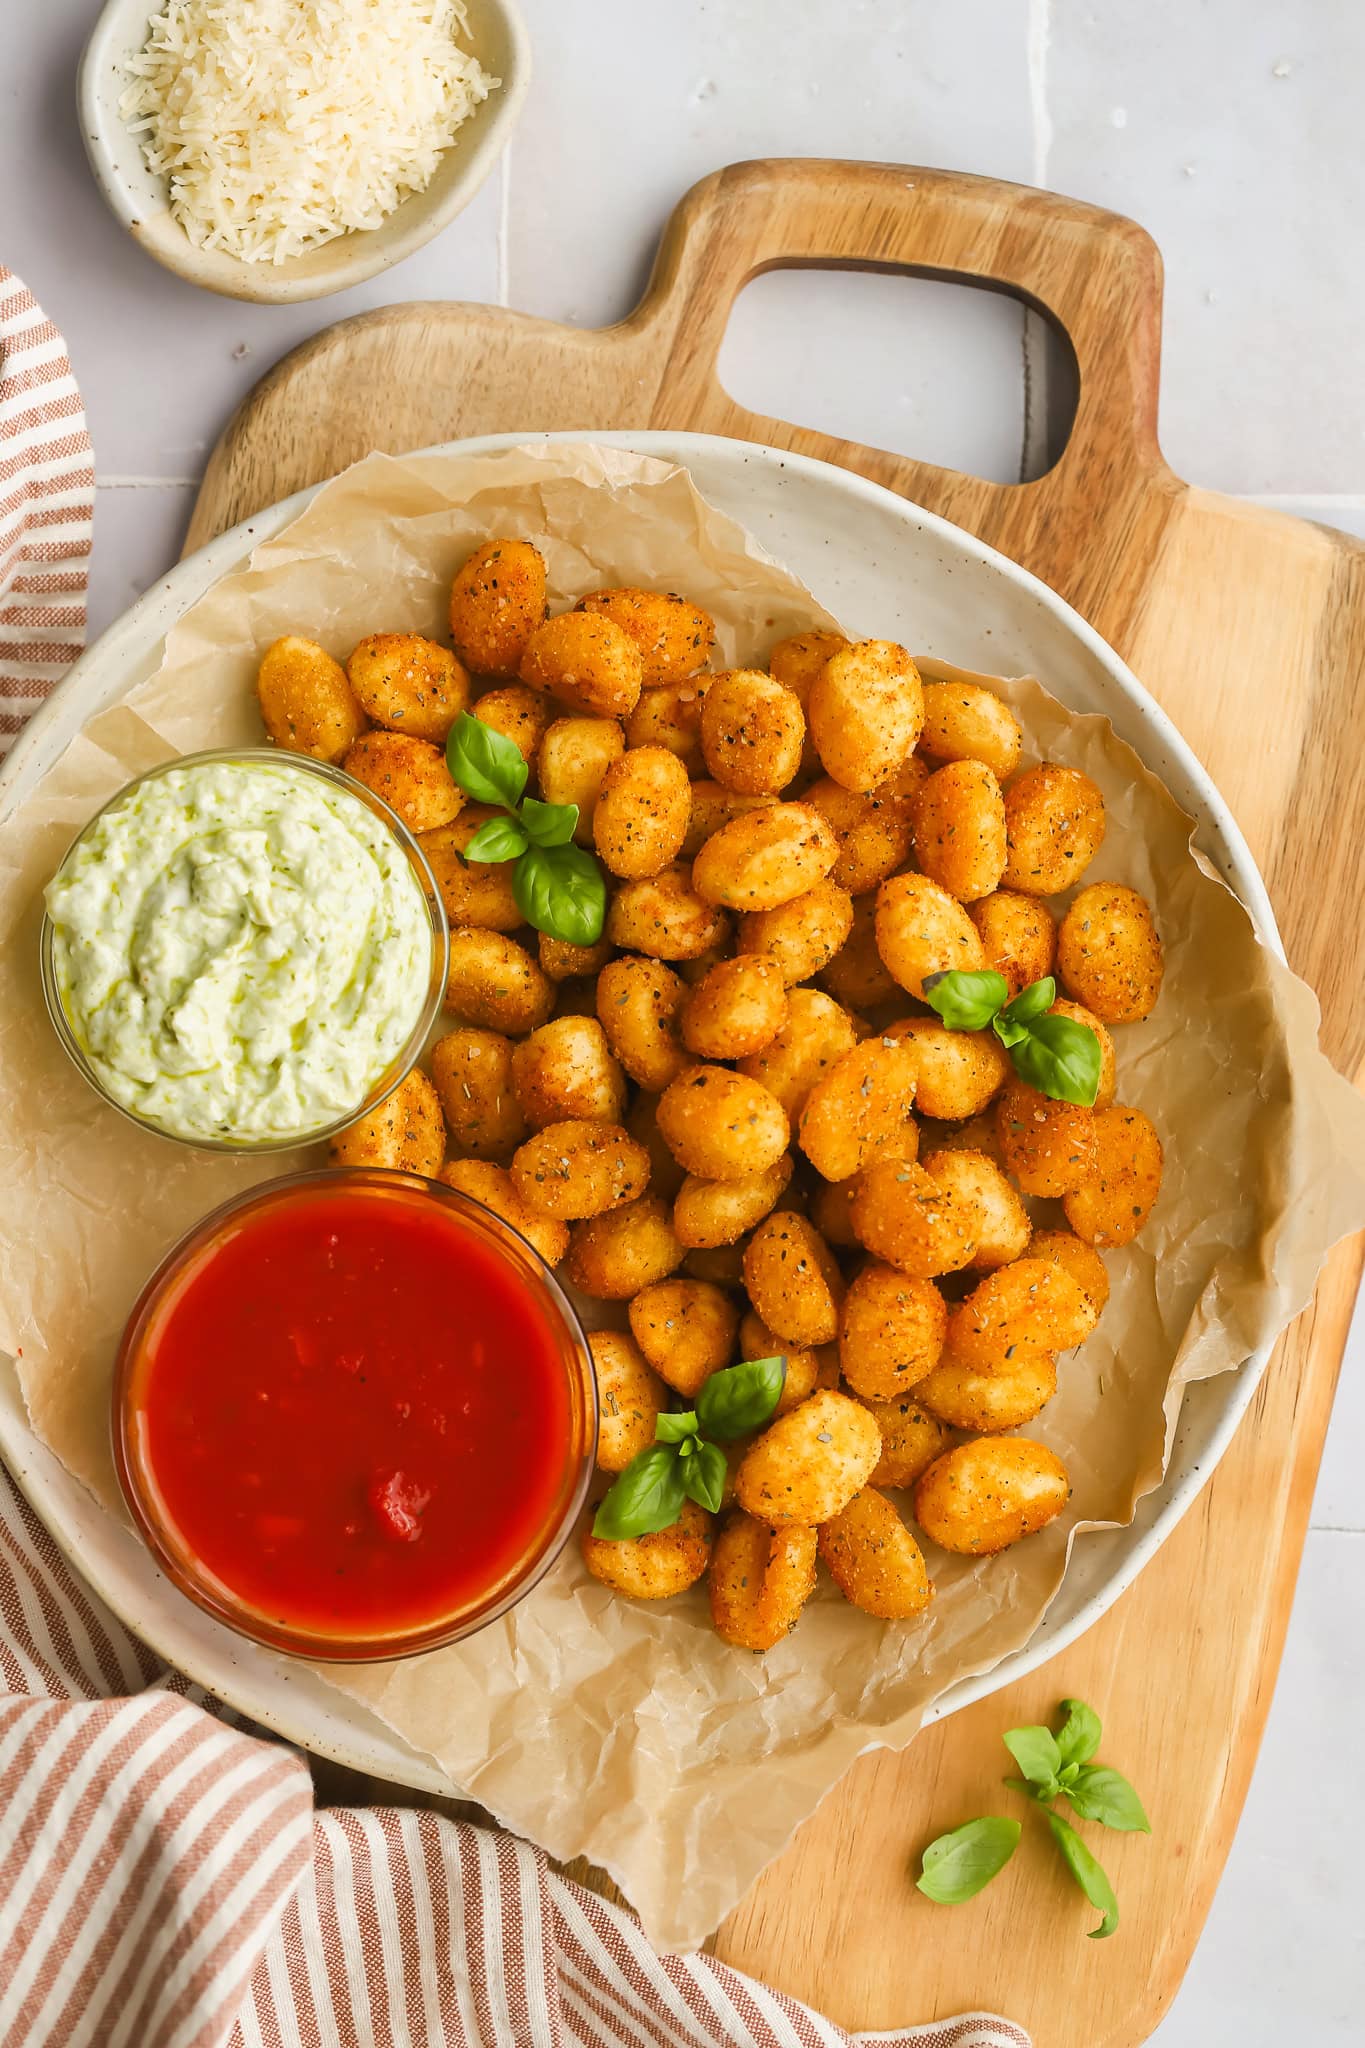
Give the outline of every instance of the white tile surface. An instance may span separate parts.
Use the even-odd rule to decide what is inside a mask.
[[[1056,0],[791,0],[746,8],[715,0],[525,0],[537,75],[510,162],[461,221],[419,257],[352,294],[298,309],[249,308],[204,296],[166,276],[119,236],[87,178],[74,117],[71,70],[96,0],[0,0],[0,258],[27,278],[64,329],[87,397],[101,478],[90,620],[97,631],[175,558],[193,497],[190,480],[235,403],[285,349],[346,313],[405,297],[506,298],[526,311],[588,324],[620,318],[639,296],[662,222],[689,182],[746,155],[813,154],[938,163],[1052,185],[1136,215],[1160,240],[1168,278],[1162,429],[1168,456],[1194,481],[1254,493],[1365,537],[1365,380],[1359,371],[1365,272],[1357,259],[1362,193],[1359,93],[1365,61],[1365,10],[1351,0],[1155,0],[1143,10]],[[1364,2038],[1365,1977],[1354,1844],[1365,1829],[1360,1733],[1365,1678],[1365,1312],[1348,1351],[1283,1673],[1244,1823],[1193,1971],[1158,2037],[1161,2048],[1346,2048]],[[989,475],[1015,475],[1020,456],[1020,315],[1007,303],[892,279],[781,273],[764,279],[740,299],[721,366],[734,395],[759,408]]]

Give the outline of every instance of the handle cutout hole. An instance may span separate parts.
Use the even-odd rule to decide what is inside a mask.
[[[752,281],[735,302],[721,349],[718,375],[733,401],[755,413],[998,483],[1030,482],[1053,466],[1065,445],[1076,409],[1077,373],[1071,346],[1046,317],[1000,290],[902,271],[801,266],[770,270]]]

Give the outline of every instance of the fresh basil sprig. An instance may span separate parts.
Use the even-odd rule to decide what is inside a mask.
[[[447,762],[454,782],[478,802],[500,806],[506,815],[487,820],[464,849],[463,859],[487,863],[516,862],[512,880],[514,898],[524,917],[535,929],[569,943],[588,946],[600,939],[606,915],[606,882],[601,868],[594,856],[571,842],[580,815],[577,805],[551,805],[524,795],[528,774],[527,763],[513,742],[471,714],[463,712],[452,727],[447,744]]]
[[[619,1475],[597,1509],[592,1535],[612,1542],[661,1531],[676,1522],[688,1497],[713,1514],[720,1509],[727,1472],[726,1456],[719,1444],[745,1435],[767,1423],[776,1408],[786,1380],[785,1356],[750,1360],[712,1374],[701,1387],[695,1410],[658,1415],[654,1443],[638,1454]]]
[[[946,970],[924,977],[924,999],[953,1031],[976,1031],[991,1027],[1008,1052],[1016,1072],[1032,1087],[1052,1098],[1087,1107],[1094,1106],[1103,1062],[1098,1038],[1090,1028],[1068,1017],[1049,1014],[1056,997],[1056,982],[1050,975],[1030,984],[1008,1003],[1005,978],[995,971]]]
[[[1053,1801],[1064,1797],[1079,1816],[1118,1831],[1152,1831],[1136,1790],[1115,1768],[1092,1762],[1102,1734],[1100,1718],[1086,1702],[1069,1698],[1062,1702],[1064,1721],[1056,1733],[1038,1724],[1006,1730],[1002,1740],[1024,1776],[1003,1781],[1045,1809],[1050,1833],[1077,1884],[1104,1918],[1089,1938],[1105,1938],[1116,1930],[1119,1920],[1118,1902],[1105,1871],[1072,1825],[1050,1809]],[[974,1896],[1007,1862],[1020,1833],[1018,1824],[987,1816],[941,1836],[925,1850],[918,1888],[938,1902],[951,1903]],[[1011,1828],[1014,1832],[1012,1842],[1000,1831]]]

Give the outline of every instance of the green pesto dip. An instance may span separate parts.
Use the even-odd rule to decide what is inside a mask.
[[[419,880],[397,837],[359,797],[296,765],[224,759],[189,762],[136,783],[85,829],[46,891],[56,988],[71,1030],[108,1096],[131,1112],[187,1139],[262,1141],[307,1136],[359,1108],[413,1034],[430,989],[432,922]]]

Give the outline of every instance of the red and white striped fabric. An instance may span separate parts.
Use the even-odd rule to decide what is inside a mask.
[[[91,545],[94,498],[93,457],[81,399],[61,335],[20,280],[0,264],[0,757],[6,752],[25,721],[84,647],[86,618],[86,574]]]
[[[850,2048],[847,2033],[707,1957],[657,1957],[630,1916],[560,1877],[529,1844],[419,1810],[314,1811],[309,1770],[296,1751],[254,1733],[152,1657],[80,1582],[0,1466],[0,2048],[733,2048]],[[0,752],[82,647],[94,477],[81,405],[61,338],[14,275],[0,267]],[[872,2037],[895,2048],[1029,2048],[1029,2036],[1011,2023],[980,2014]]]

